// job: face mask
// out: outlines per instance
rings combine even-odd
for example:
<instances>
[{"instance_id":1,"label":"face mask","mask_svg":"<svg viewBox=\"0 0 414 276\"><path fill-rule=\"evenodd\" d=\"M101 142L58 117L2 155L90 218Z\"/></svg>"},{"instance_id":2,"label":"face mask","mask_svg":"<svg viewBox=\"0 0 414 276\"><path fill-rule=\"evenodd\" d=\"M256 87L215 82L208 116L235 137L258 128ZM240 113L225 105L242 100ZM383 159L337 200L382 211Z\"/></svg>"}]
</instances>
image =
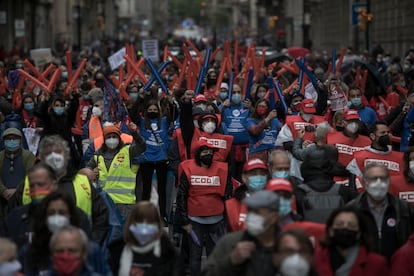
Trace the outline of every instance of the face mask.
<instances>
[{"instance_id":1,"label":"face mask","mask_svg":"<svg viewBox=\"0 0 414 276\"><path fill-rule=\"evenodd\" d=\"M302 106L301 102L297 102L293 104L293 109L295 112L299 112L301 110Z\"/></svg>"},{"instance_id":2,"label":"face mask","mask_svg":"<svg viewBox=\"0 0 414 276\"><path fill-rule=\"evenodd\" d=\"M305 258L298 254L293 254L283 260L280 267L280 271L283 276L304 276L308 275L310 269L310 265L309 264L305 259Z\"/></svg>"},{"instance_id":3,"label":"face mask","mask_svg":"<svg viewBox=\"0 0 414 276\"><path fill-rule=\"evenodd\" d=\"M219 98L222 100L228 99L227 98L228 93L226 92L220 92L219 94Z\"/></svg>"},{"instance_id":4,"label":"face mask","mask_svg":"<svg viewBox=\"0 0 414 276\"><path fill-rule=\"evenodd\" d=\"M68 72L65 71L61 73L61 77L64 79L67 79L68 77Z\"/></svg>"},{"instance_id":5,"label":"face mask","mask_svg":"<svg viewBox=\"0 0 414 276\"><path fill-rule=\"evenodd\" d=\"M55 214L57 215L52 215L47 218L47 224L49 231L53 233L61 228L70 224L68 219L66 216Z\"/></svg>"},{"instance_id":6,"label":"face mask","mask_svg":"<svg viewBox=\"0 0 414 276\"><path fill-rule=\"evenodd\" d=\"M53 256L53 266L56 271L58 275L65 276L73 275L81 268L82 264L82 262L80 258L72 255L68 252L67 251L59 253L58 253Z\"/></svg>"},{"instance_id":7,"label":"face mask","mask_svg":"<svg viewBox=\"0 0 414 276\"><path fill-rule=\"evenodd\" d=\"M88 100L90 99L89 95L83 95L83 99L87 101Z\"/></svg>"},{"instance_id":8,"label":"face mask","mask_svg":"<svg viewBox=\"0 0 414 276\"><path fill-rule=\"evenodd\" d=\"M131 224L129 228L130 231L133 235L137 242L141 245L145 245L155 240L159 232L159 228L157 225L153 224L135 223L137 224Z\"/></svg>"},{"instance_id":9,"label":"face mask","mask_svg":"<svg viewBox=\"0 0 414 276\"><path fill-rule=\"evenodd\" d=\"M286 199L282 197L280 197L279 213L281 216L285 216L289 214L291 211L291 199Z\"/></svg>"},{"instance_id":10,"label":"face mask","mask_svg":"<svg viewBox=\"0 0 414 276\"><path fill-rule=\"evenodd\" d=\"M151 119L159 118L158 117L158 112L147 112L148 117Z\"/></svg>"},{"instance_id":11,"label":"face mask","mask_svg":"<svg viewBox=\"0 0 414 276\"><path fill-rule=\"evenodd\" d=\"M16 273L20 271L21 267L21 265L19 261L17 260L16 260L9 262L5 262L1 264L0 265L0 275L7 276L14 276Z\"/></svg>"},{"instance_id":12,"label":"face mask","mask_svg":"<svg viewBox=\"0 0 414 276\"><path fill-rule=\"evenodd\" d=\"M258 95L259 100L260 99L264 98L264 97L266 94L266 92L259 92Z\"/></svg>"},{"instance_id":13,"label":"face mask","mask_svg":"<svg viewBox=\"0 0 414 276\"><path fill-rule=\"evenodd\" d=\"M351 102L353 106L357 106L361 105L362 101L361 98L353 98L352 97Z\"/></svg>"},{"instance_id":14,"label":"face mask","mask_svg":"<svg viewBox=\"0 0 414 276\"><path fill-rule=\"evenodd\" d=\"M232 97L232 99L231 99L234 104L239 104L241 101L241 94L233 94Z\"/></svg>"},{"instance_id":15,"label":"face mask","mask_svg":"<svg viewBox=\"0 0 414 276\"><path fill-rule=\"evenodd\" d=\"M65 162L64 156L65 155L53 152L47 156L45 160L46 164L47 164L52 167L53 170L58 171L62 170L64 168Z\"/></svg>"},{"instance_id":16,"label":"face mask","mask_svg":"<svg viewBox=\"0 0 414 276\"><path fill-rule=\"evenodd\" d=\"M268 109L269 108L260 106L258 107L257 108L257 113L259 116L263 116L267 114L268 110Z\"/></svg>"},{"instance_id":17,"label":"face mask","mask_svg":"<svg viewBox=\"0 0 414 276\"><path fill-rule=\"evenodd\" d=\"M405 87L406 86L406 82L404 81L403 80L400 84L400 86Z\"/></svg>"},{"instance_id":18,"label":"face mask","mask_svg":"<svg viewBox=\"0 0 414 276\"><path fill-rule=\"evenodd\" d=\"M261 234L266 231L265 227L264 226L265 218L260 215L250 212L249 212L246 217L246 228L248 233L255 237Z\"/></svg>"},{"instance_id":19,"label":"face mask","mask_svg":"<svg viewBox=\"0 0 414 276\"><path fill-rule=\"evenodd\" d=\"M28 111L32 111L34 108L34 103L25 103L24 105L24 109Z\"/></svg>"},{"instance_id":20,"label":"face mask","mask_svg":"<svg viewBox=\"0 0 414 276\"><path fill-rule=\"evenodd\" d=\"M210 134L213 133L216 129L216 124L212 122L207 122L207 123L203 125L203 131Z\"/></svg>"},{"instance_id":21,"label":"face mask","mask_svg":"<svg viewBox=\"0 0 414 276\"><path fill-rule=\"evenodd\" d=\"M198 104L196 107L200 108L202 111L205 111L207 106L205 105L207 104Z\"/></svg>"},{"instance_id":22,"label":"face mask","mask_svg":"<svg viewBox=\"0 0 414 276\"><path fill-rule=\"evenodd\" d=\"M92 113L93 115L98 117L102 115L102 111L101 111L100 107L94 106L92 109Z\"/></svg>"},{"instance_id":23,"label":"face mask","mask_svg":"<svg viewBox=\"0 0 414 276\"><path fill-rule=\"evenodd\" d=\"M256 191L263 190L263 189L266 185L267 177L262 175L256 175L252 176L249 176L248 179L249 183L248 184L249 189Z\"/></svg>"},{"instance_id":24,"label":"face mask","mask_svg":"<svg viewBox=\"0 0 414 276\"><path fill-rule=\"evenodd\" d=\"M53 107L54 112L55 114L60 116L61 114L62 116L65 110L65 108L63 107Z\"/></svg>"},{"instance_id":25,"label":"face mask","mask_svg":"<svg viewBox=\"0 0 414 276\"><path fill-rule=\"evenodd\" d=\"M210 166L212 164L213 158L213 154L208 154L206 155L200 156L200 161L204 164L208 166Z\"/></svg>"},{"instance_id":26,"label":"face mask","mask_svg":"<svg viewBox=\"0 0 414 276\"><path fill-rule=\"evenodd\" d=\"M414 173L414 161L409 161L409 167L412 173Z\"/></svg>"},{"instance_id":27,"label":"face mask","mask_svg":"<svg viewBox=\"0 0 414 276\"><path fill-rule=\"evenodd\" d=\"M34 188L30 190L30 195L32 202L32 204L36 205L40 204L43 199L49 194L51 193L50 188Z\"/></svg>"},{"instance_id":28,"label":"face mask","mask_svg":"<svg viewBox=\"0 0 414 276\"><path fill-rule=\"evenodd\" d=\"M275 171L272 173L272 177L275 178L282 178L287 179L289 176L289 171L288 171L282 170L284 171Z\"/></svg>"},{"instance_id":29,"label":"face mask","mask_svg":"<svg viewBox=\"0 0 414 276\"><path fill-rule=\"evenodd\" d=\"M4 140L4 145L6 150L9 151L13 152L18 150L20 147L20 140L18 139L15 139L11 140Z\"/></svg>"},{"instance_id":30,"label":"face mask","mask_svg":"<svg viewBox=\"0 0 414 276\"><path fill-rule=\"evenodd\" d=\"M378 140L378 145L383 148L387 148L390 143L390 139L388 134L386 134L381 136L380 136Z\"/></svg>"},{"instance_id":31,"label":"face mask","mask_svg":"<svg viewBox=\"0 0 414 276\"><path fill-rule=\"evenodd\" d=\"M117 147L119 143L119 139L117 138L107 138L109 139L105 139L105 145L110 149L115 149Z\"/></svg>"},{"instance_id":32,"label":"face mask","mask_svg":"<svg viewBox=\"0 0 414 276\"><path fill-rule=\"evenodd\" d=\"M352 122L348 124L347 124L346 128L348 132L350 132L352 134L358 133L357 132L359 128L359 126L357 122Z\"/></svg>"},{"instance_id":33,"label":"face mask","mask_svg":"<svg viewBox=\"0 0 414 276\"><path fill-rule=\"evenodd\" d=\"M309 122L312 118L312 114L304 113L300 116L307 122Z\"/></svg>"},{"instance_id":34,"label":"face mask","mask_svg":"<svg viewBox=\"0 0 414 276\"><path fill-rule=\"evenodd\" d=\"M383 181L382 182L379 178L377 181L370 183L367 186L366 190L367 192L373 199L378 201L382 200L386 197L389 187L389 182Z\"/></svg>"},{"instance_id":35,"label":"face mask","mask_svg":"<svg viewBox=\"0 0 414 276\"><path fill-rule=\"evenodd\" d=\"M23 69L24 67L24 65L20 63L18 64L16 64L16 69Z\"/></svg>"},{"instance_id":36,"label":"face mask","mask_svg":"<svg viewBox=\"0 0 414 276\"><path fill-rule=\"evenodd\" d=\"M138 93L130 93L129 96L130 99L135 100L138 98Z\"/></svg>"},{"instance_id":37,"label":"face mask","mask_svg":"<svg viewBox=\"0 0 414 276\"><path fill-rule=\"evenodd\" d=\"M333 241L336 246L343 249L348 248L356 244L358 231L350 230L346 228L341 228L337 229L333 229Z\"/></svg>"},{"instance_id":38,"label":"face mask","mask_svg":"<svg viewBox=\"0 0 414 276\"><path fill-rule=\"evenodd\" d=\"M336 130L339 132L342 132L344 129L344 127L342 126L336 126Z\"/></svg>"}]
</instances>

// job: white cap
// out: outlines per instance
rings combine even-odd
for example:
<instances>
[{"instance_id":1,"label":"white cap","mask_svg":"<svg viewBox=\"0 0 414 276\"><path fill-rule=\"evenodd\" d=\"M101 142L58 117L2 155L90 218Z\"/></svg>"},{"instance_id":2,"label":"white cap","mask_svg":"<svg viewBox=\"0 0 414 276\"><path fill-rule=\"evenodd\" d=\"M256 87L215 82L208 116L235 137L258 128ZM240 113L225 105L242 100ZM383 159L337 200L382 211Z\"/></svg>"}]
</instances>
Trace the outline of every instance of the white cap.
<instances>
[{"instance_id":1,"label":"white cap","mask_svg":"<svg viewBox=\"0 0 414 276\"><path fill-rule=\"evenodd\" d=\"M229 88L227 83L222 82L220 86L220 89L224 88L224 89L228 90Z\"/></svg>"}]
</instances>

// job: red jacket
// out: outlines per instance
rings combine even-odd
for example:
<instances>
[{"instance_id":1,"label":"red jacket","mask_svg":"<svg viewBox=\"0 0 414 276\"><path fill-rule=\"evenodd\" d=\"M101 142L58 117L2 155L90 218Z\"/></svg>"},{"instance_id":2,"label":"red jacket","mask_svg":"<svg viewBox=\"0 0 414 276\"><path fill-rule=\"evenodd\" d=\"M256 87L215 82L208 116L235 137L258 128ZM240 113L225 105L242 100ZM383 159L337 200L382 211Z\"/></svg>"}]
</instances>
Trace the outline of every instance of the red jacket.
<instances>
[{"instance_id":1,"label":"red jacket","mask_svg":"<svg viewBox=\"0 0 414 276\"><path fill-rule=\"evenodd\" d=\"M390 180L390 184L389 193L402 200L404 200L408 202L412 205L414 205L414 182L409 182L405 176L401 174L396 176L391 176Z\"/></svg>"},{"instance_id":2,"label":"red jacket","mask_svg":"<svg viewBox=\"0 0 414 276\"><path fill-rule=\"evenodd\" d=\"M243 230L247 229L246 228L245 222L247 214L247 207L245 204L241 203L241 201L235 198L231 198L231 199L225 201L227 219L228 223L228 228L229 232L233 232Z\"/></svg>"},{"instance_id":3,"label":"red jacket","mask_svg":"<svg viewBox=\"0 0 414 276\"><path fill-rule=\"evenodd\" d=\"M314 126L325 121L325 118L321 116L313 115L310 121L306 122L301 116L297 115L286 116L286 124L289 128L292 134L293 139L294 141L298 134L298 130L309 125ZM305 140L309 140L313 142L315 141L315 133L313 132L306 132L303 138L304 142Z\"/></svg>"},{"instance_id":4,"label":"red jacket","mask_svg":"<svg viewBox=\"0 0 414 276\"><path fill-rule=\"evenodd\" d=\"M414 232L410 237L406 244L402 246L402 247L395 252L391 260L391 268L390 275L405 276L407 276L414 275L414 261L413 263L412 258L414 255Z\"/></svg>"},{"instance_id":5,"label":"red jacket","mask_svg":"<svg viewBox=\"0 0 414 276\"><path fill-rule=\"evenodd\" d=\"M385 258L375 253L367 252L365 247L361 246L356 260L348 276L367 276L371 275L380 276L384 276L389 275L389 268L387 262ZM314 259L314 265L315 269L319 275L328 276L333 276L334 274L331 267L330 260L330 254L328 248L317 248L315 252Z\"/></svg>"}]
</instances>

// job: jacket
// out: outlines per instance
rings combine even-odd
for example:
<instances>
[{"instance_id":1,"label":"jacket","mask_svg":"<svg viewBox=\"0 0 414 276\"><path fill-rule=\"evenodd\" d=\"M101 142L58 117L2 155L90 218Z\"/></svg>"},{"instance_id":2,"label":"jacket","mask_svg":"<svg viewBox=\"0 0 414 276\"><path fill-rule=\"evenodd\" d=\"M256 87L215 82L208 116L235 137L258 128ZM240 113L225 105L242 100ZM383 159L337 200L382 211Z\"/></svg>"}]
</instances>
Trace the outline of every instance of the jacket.
<instances>
[{"instance_id":1,"label":"jacket","mask_svg":"<svg viewBox=\"0 0 414 276\"><path fill-rule=\"evenodd\" d=\"M390 275L407 276L409 276L414 275L414 262L412 261L412 257L414 254L414 232L410 237L406 244L396 251L391 260L391 268Z\"/></svg>"},{"instance_id":2,"label":"jacket","mask_svg":"<svg viewBox=\"0 0 414 276\"><path fill-rule=\"evenodd\" d=\"M277 270L272 263L272 248L265 248L260 245L256 239L245 231L240 231L227 234L219 240L210 256L208 257L207 262L202 270L201 275L206 276L263 276L272 276L276 274ZM233 265L230 259L230 255L236 244L241 241L253 241L256 245L256 250L252 253L250 258L240 265Z\"/></svg>"},{"instance_id":3,"label":"jacket","mask_svg":"<svg viewBox=\"0 0 414 276\"><path fill-rule=\"evenodd\" d=\"M360 246L359 252L354 264L350 271L349 276L364 276L369 275L384 276L388 275L389 269L387 262L384 257L374 253L368 252L364 246ZM327 276L331 276L335 275L331 267L330 252L329 248L317 248L314 257L314 265L315 269L320 275Z\"/></svg>"},{"instance_id":4,"label":"jacket","mask_svg":"<svg viewBox=\"0 0 414 276\"><path fill-rule=\"evenodd\" d=\"M359 196L349 203L349 205L353 205L361 210L367 218L369 227L370 233L374 239L376 246L374 250L385 257L390 260L395 251L407 241L414 228L414 214L410 206L406 201L400 200L390 194L387 195L388 205L385 211L382 225L381 238L379 235L376 223L374 218L370 211L366 193L364 190Z\"/></svg>"}]
</instances>

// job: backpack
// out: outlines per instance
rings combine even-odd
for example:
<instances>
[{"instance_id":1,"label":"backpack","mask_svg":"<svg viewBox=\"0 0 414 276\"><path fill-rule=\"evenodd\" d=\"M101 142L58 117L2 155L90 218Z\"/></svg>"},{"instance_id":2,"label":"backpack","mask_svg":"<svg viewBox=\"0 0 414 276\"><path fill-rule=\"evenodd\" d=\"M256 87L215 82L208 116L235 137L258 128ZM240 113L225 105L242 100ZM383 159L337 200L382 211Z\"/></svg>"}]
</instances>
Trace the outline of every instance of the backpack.
<instances>
[{"instance_id":1,"label":"backpack","mask_svg":"<svg viewBox=\"0 0 414 276\"><path fill-rule=\"evenodd\" d=\"M325 223L331 212L335 209L345 204L344 200L339 194L340 184L333 184L331 188L327 191L323 192L319 192L314 190L304 183L298 186L301 190L304 190L306 194L302 203L302 207L304 218L304 220L319 223Z\"/></svg>"}]
</instances>

